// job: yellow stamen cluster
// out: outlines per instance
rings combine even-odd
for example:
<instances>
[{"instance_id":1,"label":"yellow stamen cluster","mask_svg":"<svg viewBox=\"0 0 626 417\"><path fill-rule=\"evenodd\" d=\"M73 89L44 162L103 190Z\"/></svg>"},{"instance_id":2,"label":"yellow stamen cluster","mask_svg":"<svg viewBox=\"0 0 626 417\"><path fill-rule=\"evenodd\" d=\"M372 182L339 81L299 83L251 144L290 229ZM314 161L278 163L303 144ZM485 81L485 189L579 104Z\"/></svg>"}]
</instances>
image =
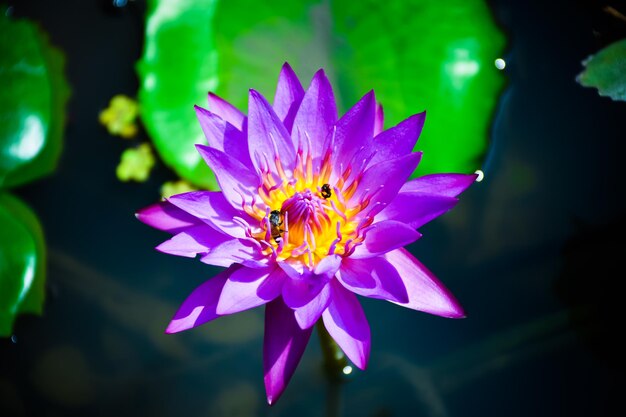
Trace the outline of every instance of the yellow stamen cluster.
<instances>
[{"instance_id":1,"label":"yellow stamen cluster","mask_svg":"<svg viewBox=\"0 0 626 417\"><path fill-rule=\"evenodd\" d=\"M263 245L266 255L274 255L278 260L302 264L312 269L321 259L332 254L349 255L354 246L363 240L358 231L372 223L370 219L354 219L355 215L361 212L367 205L369 201L361 201L349 207L349 201L357 188L360 177L352 178L350 166L330 184L332 174L331 155L329 151L321 162L319 169L315 169L311 155L303 157L304 152L298 150L294 171L289 176L285 171L278 156L273 161L276 167L273 173L268 167L268 163L262 170L262 183L258 190L258 196L261 201L256 200L244 208L249 215L259 221L260 231L252 236Z\"/></svg>"}]
</instances>

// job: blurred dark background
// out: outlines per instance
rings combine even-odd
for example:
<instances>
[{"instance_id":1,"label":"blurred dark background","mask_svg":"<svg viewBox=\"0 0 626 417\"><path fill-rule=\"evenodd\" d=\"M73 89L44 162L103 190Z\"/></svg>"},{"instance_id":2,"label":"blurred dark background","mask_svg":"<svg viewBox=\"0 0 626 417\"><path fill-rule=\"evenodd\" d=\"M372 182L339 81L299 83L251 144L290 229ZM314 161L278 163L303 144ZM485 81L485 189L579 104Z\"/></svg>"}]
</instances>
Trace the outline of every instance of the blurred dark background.
<instances>
[{"instance_id":1,"label":"blurred dark background","mask_svg":"<svg viewBox=\"0 0 626 417\"><path fill-rule=\"evenodd\" d=\"M483 168L486 178L464 194L458 207L422 229L423 238L408 248L447 284L468 311L467 320L448 320L408 310L381 301L362 300L373 332L371 362L367 372L355 372L338 390L340 416L603 416L621 408L625 368L621 335L622 261L626 255L623 168L626 103L613 101L575 83L583 60L611 42L626 37L626 23L606 12L603 1L495 1L489 2L494 18L508 37L505 58L507 83L494 118L489 150ZM115 168L126 143L109 135L96 118L114 94L136 95L138 83L134 66L141 54L144 2L131 2L121 9L109 1L67 1L21 0L8 2L14 15L39 22L56 46L65 51L67 76L72 87L64 152L56 174L15 191L40 215L50 252L45 315L19 317L13 338L0 340L0 415L5 416L257 416L327 416L327 389L318 340L314 336L288 389L275 407L266 407L262 379L263 308L225 318L185 333L165 336L162 332L179 304L191 290L218 271L201 263L160 254L152 249L166 236L135 221L134 211L159 199L158 186L175 175L161 163L146 184L122 183L115 178Z\"/></svg>"}]
</instances>

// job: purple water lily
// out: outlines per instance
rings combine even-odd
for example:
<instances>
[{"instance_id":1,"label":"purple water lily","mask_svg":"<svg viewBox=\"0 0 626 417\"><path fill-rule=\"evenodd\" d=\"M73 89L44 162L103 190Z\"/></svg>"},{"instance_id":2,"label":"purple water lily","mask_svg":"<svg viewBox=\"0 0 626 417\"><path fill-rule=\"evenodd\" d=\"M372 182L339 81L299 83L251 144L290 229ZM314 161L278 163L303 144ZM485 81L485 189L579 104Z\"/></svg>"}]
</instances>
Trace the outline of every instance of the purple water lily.
<instances>
[{"instance_id":1,"label":"purple water lily","mask_svg":"<svg viewBox=\"0 0 626 417\"><path fill-rule=\"evenodd\" d=\"M199 255L202 262L227 268L194 290L175 315L165 332L174 333L192 328L217 318L265 304L264 379L269 404L278 400L294 372L308 342L313 326L321 318L328 333L357 367L365 370L370 352L370 328L356 295L386 300L405 307L445 317L460 318L465 313L452 295L404 246L419 239L418 227L451 209L458 201L456 197L475 180L475 175L435 174L407 181L420 162L421 154L412 152L424 124L425 113L417 114L383 132L383 111L370 91L339 120L331 86L322 69L315 74L306 92L290 66L285 63L280 74L273 106L256 90L250 90L248 116L214 94L208 94L209 109L195 108L209 146L198 144L197 149L216 176L222 192L201 191L178 194L138 212L137 217L146 224L174 235L156 248L161 252L193 258Z\"/></svg>"}]
</instances>

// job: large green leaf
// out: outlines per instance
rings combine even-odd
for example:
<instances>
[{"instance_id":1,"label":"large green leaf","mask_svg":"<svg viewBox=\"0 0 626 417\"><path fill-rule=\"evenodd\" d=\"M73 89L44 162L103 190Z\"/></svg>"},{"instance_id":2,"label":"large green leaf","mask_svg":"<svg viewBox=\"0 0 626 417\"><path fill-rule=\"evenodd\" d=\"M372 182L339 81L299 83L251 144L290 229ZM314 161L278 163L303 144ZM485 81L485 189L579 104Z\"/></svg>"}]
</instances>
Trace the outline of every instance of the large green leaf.
<instances>
[{"instance_id":1,"label":"large green leaf","mask_svg":"<svg viewBox=\"0 0 626 417\"><path fill-rule=\"evenodd\" d=\"M45 277L45 260L46 252L42 230L38 220L34 214L23 202L7 193L1 193L0 198L0 337L11 335L14 319L18 313L28 313L41 314L45 293L44 289Z\"/></svg>"},{"instance_id":2,"label":"large green leaf","mask_svg":"<svg viewBox=\"0 0 626 417\"><path fill-rule=\"evenodd\" d=\"M578 77L578 81L584 86L597 88L600 95L609 97L615 100L626 101L626 38L608 46L589 58L583 63L586 68Z\"/></svg>"},{"instance_id":3,"label":"large green leaf","mask_svg":"<svg viewBox=\"0 0 626 417\"><path fill-rule=\"evenodd\" d=\"M248 88L254 88L272 98L280 66L287 60L304 81L322 66L335 86L340 108L344 111L373 87L385 109L388 127L417 112L428 110L427 124L417 148L427 152L418 173L446 171L470 172L480 167L480 159L487 145L490 120L504 80L493 63L502 51L505 39L493 22L488 8L483 0L453 0L442 2L432 0L344 1L301 0L290 2L275 0L246 1L242 0L191 2L187 0L152 0L146 32L146 48L139 67L142 84L140 98L143 117L160 153L185 177L185 159L202 165L191 144L204 141L191 106L204 103L205 93L212 89L241 109L246 110ZM186 176L191 181L199 185L198 178Z\"/></svg>"},{"instance_id":4,"label":"large green leaf","mask_svg":"<svg viewBox=\"0 0 626 417\"><path fill-rule=\"evenodd\" d=\"M373 88L385 110L386 121L395 124L412 114L426 110L427 116L423 132L415 150L424 150L424 156L417 172L421 175L433 172L473 172L480 167L480 160L487 146L491 121L504 80L494 63L502 52L505 39L492 20L489 9L483 0L423 0L415 1L389 0L383 1L364 0L356 2L332 2L332 10L338 42L333 55L339 77L341 93L351 102L366 90Z\"/></svg>"},{"instance_id":5,"label":"large green leaf","mask_svg":"<svg viewBox=\"0 0 626 417\"><path fill-rule=\"evenodd\" d=\"M65 106L69 93L69 88L63 74L64 60L62 53L50 45L46 35L34 24L26 20L14 20L7 16L3 9L0 9L0 72L4 84L0 92L0 187L9 187L22 184L51 173L55 168L61 151L62 139L65 117Z\"/></svg>"},{"instance_id":6,"label":"large green leaf","mask_svg":"<svg viewBox=\"0 0 626 417\"><path fill-rule=\"evenodd\" d=\"M143 56L137 67L141 80L139 95L141 116L145 126L163 160L181 176L202 187L217 189L216 180L195 149L194 144L204 142L203 134L196 120L193 104L205 104L207 93L216 88L217 56L213 39L213 19L216 0L171 0L157 1L153 0L148 2L146 33Z\"/></svg>"}]
</instances>

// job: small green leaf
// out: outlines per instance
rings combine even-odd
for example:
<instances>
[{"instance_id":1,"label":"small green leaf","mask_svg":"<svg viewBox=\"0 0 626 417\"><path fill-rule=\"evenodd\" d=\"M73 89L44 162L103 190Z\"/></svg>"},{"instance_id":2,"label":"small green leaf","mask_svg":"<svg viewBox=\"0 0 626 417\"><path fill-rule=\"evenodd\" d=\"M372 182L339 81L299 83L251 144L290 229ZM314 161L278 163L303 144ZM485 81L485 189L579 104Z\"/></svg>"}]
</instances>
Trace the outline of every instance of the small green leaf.
<instances>
[{"instance_id":1,"label":"small green leaf","mask_svg":"<svg viewBox=\"0 0 626 417\"><path fill-rule=\"evenodd\" d=\"M0 198L0 337L11 335L14 320L17 314L22 313L41 314L45 293L45 260L46 252L43 234L38 219L28 206L15 197L7 193L1 193Z\"/></svg>"},{"instance_id":2,"label":"small green leaf","mask_svg":"<svg viewBox=\"0 0 626 417\"><path fill-rule=\"evenodd\" d=\"M55 169L62 147L62 139L65 121L65 105L69 96L69 88L63 74L64 58L61 52L50 45L46 34L31 22L24 20L13 20L0 9L0 71L3 81L3 87L0 91L0 186L10 187L26 183L50 173Z\"/></svg>"},{"instance_id":3,"label":"small green leaf","mask_svg":"<svg viewBox=\"0 0 626 417\"><path fill-rule=\"evenodd\" d=\"M131 98L121 94L112 97L108 107L100 112L98 119L101 124L106 127L107 131L112 135L116 135L126 139L130 139L137 135L138 129L136 122L139 110L137 102Z\"/></svg>"},{"instance_id":4,"label":"small green leaf","mask_svg":"<svg viewBox=\"0 0 626 417\"><path fill-rule=\"evenodd\" d=\"M121 181L127 182L128 181L145 182L149 177L151 171L156 161L149 143L143 143L137 147L127 149L122 153L121 160L117 167L116 172L117 178Z\"/></svg>"},{"instance_id":5,"label":"small green leaf","mask_svg":"<svg viewBox=\"0 0 626 417\"><path fill-rule=\"evenodd\" d=\"M594 87L598 89L599 95L603 96L607 96L615 100L626 101L626 38L608 46L603 49L583 62L585 69L577 78L578 82L585 87Z\"/></svg>"}]
</instances>

